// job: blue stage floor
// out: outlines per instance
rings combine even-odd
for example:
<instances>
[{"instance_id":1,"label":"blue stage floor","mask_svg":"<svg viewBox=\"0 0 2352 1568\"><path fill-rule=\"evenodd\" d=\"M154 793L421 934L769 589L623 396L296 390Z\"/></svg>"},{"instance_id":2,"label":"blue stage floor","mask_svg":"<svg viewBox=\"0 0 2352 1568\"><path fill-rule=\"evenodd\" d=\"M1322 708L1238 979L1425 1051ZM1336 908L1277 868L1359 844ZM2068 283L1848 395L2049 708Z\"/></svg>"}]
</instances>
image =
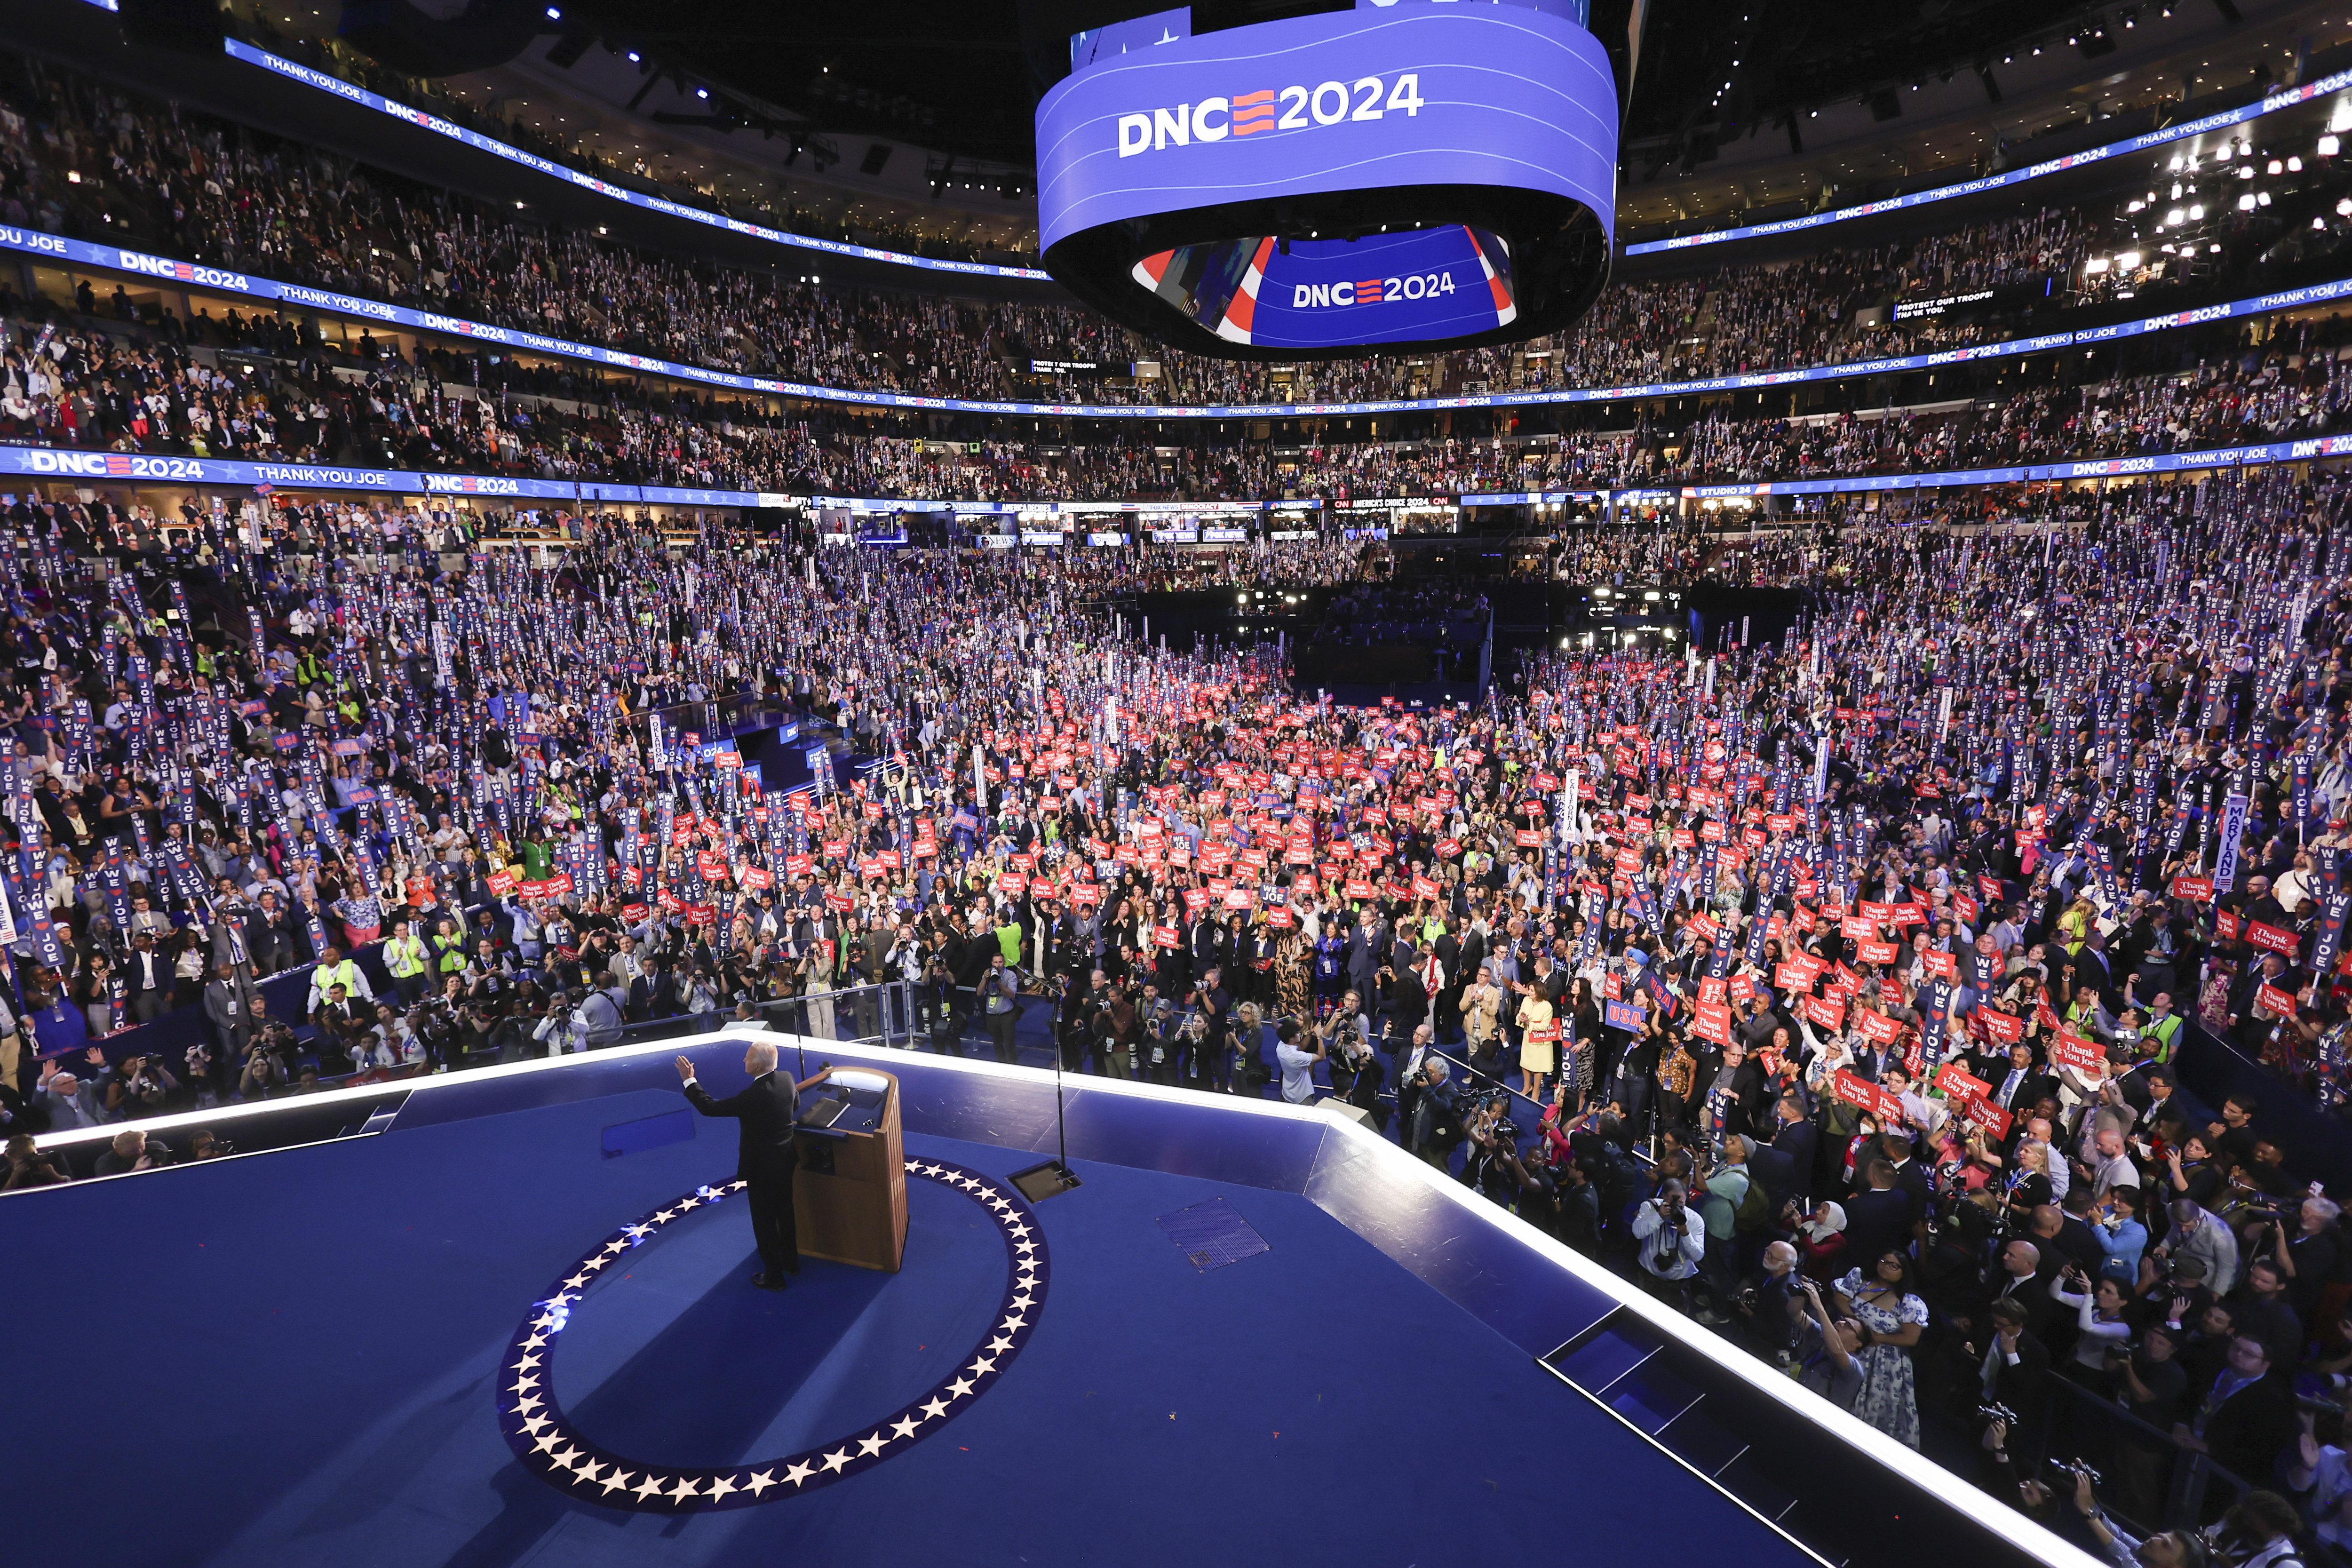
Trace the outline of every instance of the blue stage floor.
<instances>
[{"instance_id":1,"label":"blue stage floor","mask_svg":"<svg viewBox=\"0 0 2352 1568\"><path fill-rule=\"evenodd\" d=\"M13 1272L40 1303L14 1403L22 1482L12 1556L29 1563L302 1565L703 1563L1342 1563L1357 1568L1580 1558L1627 1563L1693 1541L1753 1566L1806 1561L1791 1545L1533 1364L1528 1353L1294 1192L1076 1160L1086 1185L1034 1211L1051 1254L1051 1284L1025 1347L995 1382L896 1452L820 1489L703 1514L629 1513L569 1497L523 1466L501 1435L495 1402L503 1354L531 1303L614 1228L732 1171L733 1127L697 1121L695 1138L606 1160L604 1128L678 1107L675 1093L635 1089L0 1203ZM912 1181L907 1269L894 1278L817 1262L782 1296L751 1290L749 1227L739 1201L688 1214L595 1279L573 1309L551 1385L576 1428L605 1448L658 1464L725 1466L848 1435L922 1397L988 1334L1010 1278L1006 1241L973 1198L932 1180ZM1270 1249L1202 1271L1156 1220L1213 1197L1228 1199ZM1034 1152L908 1132L907 1152L1000 1176L1035 1163Z\"/></svg>"}]
</instances>

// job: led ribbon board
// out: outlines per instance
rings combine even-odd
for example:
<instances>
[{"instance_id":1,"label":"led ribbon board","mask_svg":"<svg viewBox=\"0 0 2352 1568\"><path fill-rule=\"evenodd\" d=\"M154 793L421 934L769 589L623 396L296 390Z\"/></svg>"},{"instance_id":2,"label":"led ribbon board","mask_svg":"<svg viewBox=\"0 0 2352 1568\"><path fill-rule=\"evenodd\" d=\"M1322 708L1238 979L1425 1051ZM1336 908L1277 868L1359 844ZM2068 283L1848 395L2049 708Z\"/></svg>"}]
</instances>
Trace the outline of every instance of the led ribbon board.
<instances>
[{"instance_id":1,"label":"led ribbon board","mask_svg":"<svg viewBox=\"0 0 2352 1568\"><path fill-rule=\"evenodd\" d=\"M1338 358L1373 343L1397 351L1516 341L1559 330L1580 316L1606 279L1611 252L1617 129L1615 84L1603 47L1571 18L1522 6L1401 1L1390 6L1286 18L1097 57L1051 89L1037 110L1041 231L1046 269L1095 308L1180 348L1235 358Z\"/></svg>"}]
</instances>

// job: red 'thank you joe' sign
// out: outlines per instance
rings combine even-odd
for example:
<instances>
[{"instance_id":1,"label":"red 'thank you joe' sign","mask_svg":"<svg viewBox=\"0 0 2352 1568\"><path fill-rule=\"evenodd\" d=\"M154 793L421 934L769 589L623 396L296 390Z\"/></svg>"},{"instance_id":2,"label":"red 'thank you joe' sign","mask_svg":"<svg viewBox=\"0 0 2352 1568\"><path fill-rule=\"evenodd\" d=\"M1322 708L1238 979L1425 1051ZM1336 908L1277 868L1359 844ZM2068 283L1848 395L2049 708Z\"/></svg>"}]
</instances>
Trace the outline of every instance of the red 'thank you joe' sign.
<instances>
[{"instance_id":1,"label":"red 'thank you joe' sign","mask_svg":"<svg viewBox=\"0 0 2352 1568\"><path fill-rule=\"evenodd\" d=\"M1876 1115L1885 1122L1899 1119L1903 1113L1899 1098L1880 1086L1859 1078L1847 1070L1840 1069L1832 1077L1833 1089L1838 1098Z\"/></svg>"}]
</instances>

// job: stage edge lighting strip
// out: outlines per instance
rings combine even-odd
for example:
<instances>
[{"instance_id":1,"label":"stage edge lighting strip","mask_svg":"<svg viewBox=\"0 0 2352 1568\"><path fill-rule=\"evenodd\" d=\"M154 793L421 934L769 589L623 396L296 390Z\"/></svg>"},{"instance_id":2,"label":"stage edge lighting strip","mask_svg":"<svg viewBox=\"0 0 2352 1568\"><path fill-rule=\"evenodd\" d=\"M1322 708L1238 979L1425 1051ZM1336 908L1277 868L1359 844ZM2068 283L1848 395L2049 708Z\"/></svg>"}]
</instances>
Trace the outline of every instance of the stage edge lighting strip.
<instances>
[{"instance_id":1,"label":"stage edge lighting strip","mask_svg":"<svg viewBox=\"0 0 2352 1568\"><path fill-rule=\"evenodd\" d=\"M1685 1345L1921 1487L1942 1496L1952 1496L1953 1474L1777 1373L1767 1363L1728 1349L1601 1267L1427 1164L1409 1157L1371 1129L1322 1109L1238 1097L1219 1097L1213 1106L1219 1111L1317 1122L1380 1156L1479 1222L1501 1227L1516 1240ZM583 1063L675 1057L680 1042L673 1038L595 1052L489 1066L457 1075L329 1090L304 1097L305 1106L362 1103L412 1083L415 1095L508 1077L560 1071ZM152 1133L222 1125L283 1109L282 1100L234 1105L37 1137L37 1147L47 1150L106 1141L129 1127ZM907 1063L911 1053L902 1049L724 1027L692 1040L695 1048L762 1042L886 1066ZM2105 1568L2099 1562L2011 1509L1988 1509L1979 1517L1984 1526L2021 1549L2065 1568ZM1040 1087L1036 1069L967 1058L920 1054L922 1068ZM1089 1078L1086 1090L1199 1107L1199 1091L1140 1081ZM11 1195L11 1201L25 1202L86 1185L80 1183ZM152 1179L182 1166L130 1173L113 1179Z\"/></svg>"},{"instance_id":2,"label":"stage edge lighting strip","mask_svg":"<svg viewBox=\"0 0 2352 1568\"><path fill-rule=\"evenodd\" d=\"M2234 127L2306 102L2352 85L2352 69L2274 94L2242 108L2216 112L2115 142L2009 171L1867 204L1772 222L1627 245L1623 253L1633 256L1697 247L1748 238L1779 236L2002 189L2052 174Z\"/></svg>"}]
</instances>

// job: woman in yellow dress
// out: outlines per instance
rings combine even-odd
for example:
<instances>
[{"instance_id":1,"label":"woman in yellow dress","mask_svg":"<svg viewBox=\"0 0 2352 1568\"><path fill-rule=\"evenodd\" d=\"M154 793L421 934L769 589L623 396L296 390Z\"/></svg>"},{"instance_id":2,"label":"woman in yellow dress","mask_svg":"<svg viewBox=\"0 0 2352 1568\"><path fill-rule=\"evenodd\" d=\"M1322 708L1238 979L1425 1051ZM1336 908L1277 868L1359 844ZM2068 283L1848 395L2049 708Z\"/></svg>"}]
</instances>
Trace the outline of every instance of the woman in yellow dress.
<instances>
[{"instance_id":1,"label":"woman in yellow dress","mask_svg":"<svg viewBox=\"0 0 2352 1568\"><path fill-rule=\"evenodd\" d=\"M1541 1081L1555 1070L1556 1043L1549 1037L1547 1026L1554 1022L1554 1010L1549 997L1538 988L1531 988L1523 999L1516 1018L1521 1031L1521 1093L1531 1099L1540 1099ZM1538 1030L1546 1032L1546 1038L1536 1038Z\"/></svg>"}]
</instances>

